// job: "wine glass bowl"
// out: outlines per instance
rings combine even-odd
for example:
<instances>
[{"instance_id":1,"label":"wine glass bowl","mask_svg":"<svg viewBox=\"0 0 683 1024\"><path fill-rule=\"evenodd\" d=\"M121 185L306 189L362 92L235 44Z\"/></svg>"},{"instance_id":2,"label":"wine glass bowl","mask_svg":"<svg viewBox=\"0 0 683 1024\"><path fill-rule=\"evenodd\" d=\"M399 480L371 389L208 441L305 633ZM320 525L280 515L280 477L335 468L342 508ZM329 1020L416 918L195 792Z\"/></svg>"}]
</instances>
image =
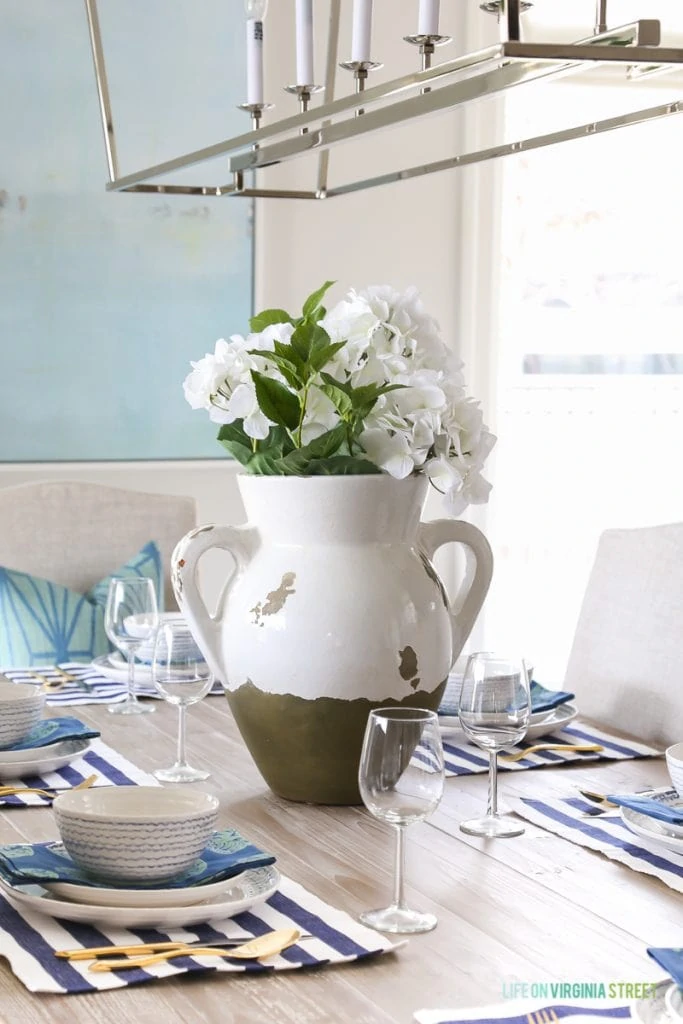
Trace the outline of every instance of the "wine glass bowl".
<instances>
[{"instance_id":1,"label":"wine glass bowl","mask_svg":"<svg viewBox=\"0 0 683 1024\"><path fill-rule=\"evenodd\" d=\"M169 703L177 706L179 714L178 723L177 756L175 763L167 769L156 769L153 774L161 781L172 782L188 782L201 781L210 777L210 773L193 767L187 762L185 753L186 711L189 706L200 701L210 690L213 684L213 675L194 642L187 624L181 621L163 622L156 632L152 666L152 676L155 689Z\"/></svg>"},{"instance_id":2,"label":"wine glass bowl","mask_svg":"<svg viewBox=\"0 0 683 1024\"><path fill-rule=\"evenodd\" d=\"M523 659L482 652L470 656L465 669L459 703L459 721L468 739L489 753L489 787L487 813L484 817L461 823L460 829L468 834L492 838L517 836L524 832L524 828L499 814L497 802L497 755L499 751L517 745L524 737L528 728L531 708L528 672Z\"/></svg>"},{"instance_id":3,"label":"wine glass bowl","mask_svg":"<svg viewBox=\"0 0 683 1024\"><path fill-rule=\"evenodd\" d=\"M432 930L437 922L434 915L412 910L405 904L403 887L404 865L404 830L408 825L426 818L436 809L442 796L444 780L444 760L437 715L433 712L415 708L395 707L371 711L366 728L359 770L359 788L363 802L373 816L394 826L396 830L396 853L393 902L387 907L360 914L361 922L373 928L390 933L416 933Z\"/></svg>"},{"instance_id":4,"label":"wine glass bowl","mask_svg":"<svg viewBox=\"0 0 683 1024\"><path fill-rule=\"evenodd\" d=\"M135 656L142 644L154 635L159 621L156 593L153 581L146 577L115 578L110 581L105 612L105 631L110 641L125 655L128 665L128 690L126 702L109 705L108 710L115 714L140 714L154 711L153 705L139 703L135 687Z\"/></svg>"}]
</instances>

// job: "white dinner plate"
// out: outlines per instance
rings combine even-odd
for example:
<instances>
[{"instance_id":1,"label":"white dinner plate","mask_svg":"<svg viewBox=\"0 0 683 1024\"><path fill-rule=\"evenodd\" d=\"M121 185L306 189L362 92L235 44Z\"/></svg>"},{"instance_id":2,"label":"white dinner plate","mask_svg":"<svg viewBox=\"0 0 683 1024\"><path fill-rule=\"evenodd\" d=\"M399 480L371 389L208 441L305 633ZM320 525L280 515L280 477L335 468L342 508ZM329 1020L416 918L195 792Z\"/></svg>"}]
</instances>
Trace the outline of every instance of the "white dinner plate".
<instances>
[{"instance_id":1,"label":"white dinner plate","mask_svg":"<svg viewBox=\"0 0 683 1024\"><path fill-rule=\"evenodd\" d=\"M579 714L574 704L566 703L548 712L543 712L541 720L530 723L525 736L526 740L535 739L561 730ZM441 732L445 735L450 734L457 730L461 732L458 716L447 716L439 715L438 721Z\"/></svg>"},{"instance_id":2,"label":"white dinner plate","mask_svg":"<svg viewBox=\"0 0 683 1024\"><path fill-rule=\"evenodd\" d=\"M657 984L654 991L654 995L650 998L638 1000L630 1004L631 1017L635 1024L672 1024L672 1018L667 1014L666 999L666 994L672 982L668 979Z\"/></svg>"},{"instance_id":3,"label":"white dinner plate","mask_svg":"<svg viewBox=\"0 0 683 1024\"><path fill-rule=\"evenodd\" d=\"M549 715L538 722L530 724L525 737L526 740L535 739L561 730L578 716L578 711L574 704L566 703L552 710Z\"/></svg>"},{"instance_id":4,"label":"white dinner plate","mask_svg":"<svg viewBox=\"0 0 683 1024\"><path fill-rule=\"evenodd\" d=\"M75 738L61 741L48 746L24 751L25 759L21 761L0 762L0 779L16 779L31 775L42 775L47 772L54 771L68 764L85 753L90 747L92 740L87 738Z\"/></svg>"},{"instance_id":5,"label":"white dinner plate","mask_svg":"<svg viewBox=\"0 0 683 1024\"><path fill-rule=\"evenodd\" d=\"M683 990L674 982L668 988L665 993L665 1005L670 1018L674 1021L683 1021Z\"/></svg>"},{"instance_id":6,"label":"white dinner plate","mask_svg":"<svg viewBox=\"0 0 683 1024\"><path fill-rule=\"evenodd\" d=\"M276 891L280 881L279 872L271 866L246 871L232 880L232 884L216 896L202 903L181 907L117 907L79 903L57 897L38 885L11 886L0 878L0 892L15 908L26 909L59 919L105 927L136 928L185 928L230 918L268 899Z\"/></svg>"},{"instance_id":7,"label":"white dinner plate","mask_svg":"<svg viewBox=\"0 0 683 1024\"><path fill-rule=\"evenodd\" d=\"M119 889L102 886L90 886L67 882L43 882L42 886L54 895L73 902L97 906L120 907L164 908L183 907L201 903L225 893L233 887L238 876L215 883L177 888L155 889Z\"/></svg>"},{"instance_id":8,"label":"white dinner plate","mask_svg":"<svg viewBox=\"0 0 683 1024\"><path fill-rule=\"evenodd\" d=\"M683 799L670 787L665 787L660 789L644 792L640 794L633 794L655 800L666 806L674 807L683 812ZM647 820L657 822L663 826L668 832L683 839L683 825L679 824L666 822L645 814L643 815Z\"/></svg>"},{"instance_id":9,"label":"white dinner plate","mask_svg":"<svg viewBox=\"0 0 683 1024\"><path fill-rule=\"evenodd\" d=\"M683 856L683 834L672 830L680 828L638 812L626 807L620 807L620 814L624 823L631 832L657 845ZM654 794L648 793L648 798Z\"/></svg>"},{"instance_id":10,"label":"white dinner plate","mask_svg":"<svg viewBox=\"0 0 683 1024\"><path fill-rule=\"evenodd\" d=\"M92 666L103 676L114 681L127 683L128 677L128 670L127 663L117 651L109 654L99 656L93 659ZM153 687L152 672L151 666L136 662L135 669L135 684L144 684Z\"/></svg>"}]
</instances>

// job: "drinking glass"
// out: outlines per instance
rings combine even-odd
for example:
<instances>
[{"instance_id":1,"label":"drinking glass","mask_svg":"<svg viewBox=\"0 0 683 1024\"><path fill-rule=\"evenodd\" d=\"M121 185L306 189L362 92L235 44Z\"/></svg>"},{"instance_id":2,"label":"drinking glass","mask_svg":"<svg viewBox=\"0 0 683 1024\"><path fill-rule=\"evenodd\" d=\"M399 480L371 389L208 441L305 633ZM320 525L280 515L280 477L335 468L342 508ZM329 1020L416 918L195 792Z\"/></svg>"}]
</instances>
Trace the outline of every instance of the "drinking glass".
<instances>
[{"instance_id":1,"label":"drinking glass","mask_svg":"<svg viewBox=\"0 0 683 1024\"><path fill-rule=\"evenodd\" d=\"M145 577L112 578L109 585L105 616L105 631L111 642L128 658L128 693L126 702L108 705L108 711L114 714L136 714L149 713L155 710L152 705L139 703L135 687L135 653L141 645L152 637L159 621L156 595L153 581Z\"/></svg>"},{"instance_id":2,"label":"drinking glass","mask_svg":"<svg viewBox=\"0 0 683 1024\"><path fill-rule=\"evenodd\" d=\"M177 706L179 712L176 762L170 767L152 772L158 780L169 782L191 782L204 780L210 777L210 773L193 767L186 760L185 748L187 707L200 701L211 689L213 682L213 675L197 648L187 625L181 622L167 622L159 628L156 635L152 673L154 686L165 700Z\"/></svg>"},{"instance_id":3,"label":"drinking glass","mask_svg":"<svg viewBox=\"0 0 683 1024\"><path fill-rule=\"evenodd\" d=\"M390 933L413 933L429 931L436 926L437 920L434 915L413 910L406 906L404 898L404 847L405 829L411 823L425 819L435 810L442 796L444 780L444 758L437 716L433 711L406 707L389 707L370 712L365 732L359 771L359 786L363 802L373 816L395 826L396 836L393 900L388 907L361 913L360 920L371 928Z\"/></svg>"},{"instance_id":4,"label":"drinking glass","mask_svg":"<svg viewBox=\"0 0 683 1024\"><path fill-rule=\"evenodd\" d=\"M467 834L488 837L510 837L523 834L524 828L514 821L499 814L497 800L497 751L516 745L523 739L528 727L531 707L529 684L526 666L522 658L508 657L491 653L476 653L469 657L465 670L459 703L459 721L468 739L489 752L489 781L487 811L485 816L461 823L460 829Z\"/></svg>"}]
</instances>

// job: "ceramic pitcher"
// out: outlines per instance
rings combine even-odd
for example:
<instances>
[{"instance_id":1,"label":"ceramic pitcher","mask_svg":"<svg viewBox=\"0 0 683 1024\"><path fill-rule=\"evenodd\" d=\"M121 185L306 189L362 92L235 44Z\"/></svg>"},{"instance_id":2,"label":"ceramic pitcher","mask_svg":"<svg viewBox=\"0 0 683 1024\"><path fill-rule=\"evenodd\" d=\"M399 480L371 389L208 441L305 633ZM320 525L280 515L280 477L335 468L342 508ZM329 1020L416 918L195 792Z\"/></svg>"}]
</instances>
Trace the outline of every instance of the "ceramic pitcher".
<instances>
[{"instance_id":1,"label":"ceramic pitcher","mask_svg":"<svg viewBox=\"0 0 683 1024\"><path fill-rule=\"evenodd\" d=\"M249 522L241 526L199 526L179 543L173 555L172 575L177 601L217 678L223 682L237 725L266 782L275 793L292 800L334 804L359 803L357 773L363 735L369 711L385 704L437 709L449 671L472 628L488 589L492 572L492 553L483 533L467 522L447 519L419 522L428 482L422 475L399 480L383 474L362 476L277 477L241 475L237 479ZM213 547L227 549L236 563L213 615L209 613L196 584L198 558ZM451 602L430 560L437 548L453 540L466 546L466 571Z\"/></svg>"}]
</instances>

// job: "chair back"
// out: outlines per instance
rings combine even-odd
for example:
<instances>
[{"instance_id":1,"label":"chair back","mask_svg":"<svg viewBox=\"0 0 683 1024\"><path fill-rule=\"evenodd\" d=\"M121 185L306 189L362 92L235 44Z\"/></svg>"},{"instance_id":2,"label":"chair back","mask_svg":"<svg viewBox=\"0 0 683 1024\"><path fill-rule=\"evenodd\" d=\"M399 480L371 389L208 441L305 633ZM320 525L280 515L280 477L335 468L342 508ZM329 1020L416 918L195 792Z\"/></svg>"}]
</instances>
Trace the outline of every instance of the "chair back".
<instances>
[{"instance_id":1,"label":"chair back","mask_svg":"<svg viewBox=\"0 0 683 1024\"><path fill-rule=\"evenodd\" d=\"M192 497L147 493L78 481L44 481L0 488L0 565L47 579L81 593L87 592L93 585L123 564L152 539L159 546L164 574L165 608L177 608L170 580L170 558L176 543L197 524L196 501Z\"/></svg>"},{"instance_id":2,"label":"chair back","mask_svg":"<svg viewBox=\"0 0 683 1024\"><path fill-rule=\"evenodd\" d=\"M609 529L602 534L582 605L569 658L564 686L576 693L581 714L629 733L646 742L665 746L683 740L683 522L636 529Z\"/></svg>"}]
</instances>

